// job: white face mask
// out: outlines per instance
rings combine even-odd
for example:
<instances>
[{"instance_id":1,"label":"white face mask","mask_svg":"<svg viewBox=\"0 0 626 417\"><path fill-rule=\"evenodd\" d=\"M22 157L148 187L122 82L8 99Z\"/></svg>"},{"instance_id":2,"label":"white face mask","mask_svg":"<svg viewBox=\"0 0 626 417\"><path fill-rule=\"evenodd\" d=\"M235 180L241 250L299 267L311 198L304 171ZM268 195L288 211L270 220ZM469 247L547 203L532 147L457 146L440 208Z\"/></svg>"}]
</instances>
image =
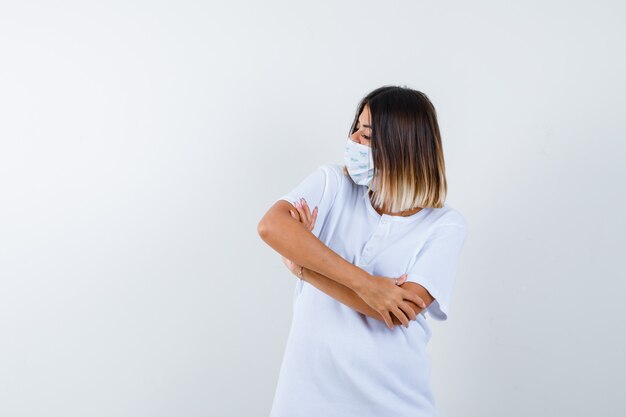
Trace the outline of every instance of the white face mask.
<instances>
[{"instance_id":1,"label":"white face mask","mask_svg":"<svg viewBox=\"0 0 626 417\"><path fill-rule=\"evenodd\" d=\"M359 185L369 186L374 174L374 165L371 148L368 146L360 144L348 138L345 148L344 159L349 174L355 183Z\"/></svg>"}]
</instances>

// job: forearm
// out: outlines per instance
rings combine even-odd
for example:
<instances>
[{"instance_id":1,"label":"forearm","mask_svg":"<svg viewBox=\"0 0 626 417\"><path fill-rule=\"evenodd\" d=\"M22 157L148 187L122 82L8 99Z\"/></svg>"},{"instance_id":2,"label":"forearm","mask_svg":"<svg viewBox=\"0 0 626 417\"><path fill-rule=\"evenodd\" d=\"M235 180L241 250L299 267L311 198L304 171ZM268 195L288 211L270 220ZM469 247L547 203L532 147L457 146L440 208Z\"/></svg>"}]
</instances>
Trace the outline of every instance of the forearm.
<instances>
[{"instance_id":1,"label":"forearm","mask_svg":"<svg viewBox=\"0 0 626 417\"><path fill-rule=\"evenodd\" d=\"M290 216L289 209L294 207L288 202L279 200L268 212L259 224L259 234L263 241L287 259L310 270L318 273L351 289L356 290L362 286L371 275L348 261L328 247L298 221Z\"/></svg>"},{"instance_id":2,"label":"forearm","mask_svg":"<svg viewBox=\"0 0 626 417\"><path fill-rule=\"evenodd\" d=\"M378 312L372 308L353 290L339 283L308 268L304 267L302 270L302 279L343 304L363 314L378 320L384 323L384 320ZM405 300L418 314L422 309L409 300ZM391 317L393 323L398 325L402 324L396 316L392 314Z\"/></svg>"}]
</instances>

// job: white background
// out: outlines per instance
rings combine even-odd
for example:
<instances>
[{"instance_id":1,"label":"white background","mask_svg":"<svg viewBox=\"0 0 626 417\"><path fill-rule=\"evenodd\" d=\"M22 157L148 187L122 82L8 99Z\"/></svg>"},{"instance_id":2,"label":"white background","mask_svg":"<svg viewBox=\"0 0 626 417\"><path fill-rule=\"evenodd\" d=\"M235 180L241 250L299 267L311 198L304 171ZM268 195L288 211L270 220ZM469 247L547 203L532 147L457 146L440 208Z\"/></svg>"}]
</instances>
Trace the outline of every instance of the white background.
<instances>
[{"instance_id":1,"label":"white background","mask_svg":"<svg viewBox=\"0 0 626 417\"><path fill-rule=\"evenodd\" d=\"M437 108L443 138L449 187L448 203L466 216L468 232L448 322L432 324L433 387L442 417L527 416L623 416L626 412L625 310L625 138L626 8L620 1L332 1L304 2L284 1L123 1L0 2L0 415L60 417L268 416L289 327L294 278L257 234L257 223L272 203L321 164L341 162L345 139L359 99L381 85L404 85L425 92Z\"/></svg>"}]
</instances>

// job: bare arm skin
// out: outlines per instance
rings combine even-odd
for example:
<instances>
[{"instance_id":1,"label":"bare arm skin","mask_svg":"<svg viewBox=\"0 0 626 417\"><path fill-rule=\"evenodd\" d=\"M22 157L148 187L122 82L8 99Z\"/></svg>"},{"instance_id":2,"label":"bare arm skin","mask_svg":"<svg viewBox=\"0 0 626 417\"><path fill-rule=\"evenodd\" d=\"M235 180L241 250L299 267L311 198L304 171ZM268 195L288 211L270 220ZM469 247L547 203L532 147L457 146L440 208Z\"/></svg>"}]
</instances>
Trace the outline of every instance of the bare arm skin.
<instances>
[{"instance_id":1,"label":"bare arm skin","mask_svg":"<svg viewBox=\"0 0 626 417\"><path fill-rule=\"evenodd\" d=\"M425 303L416 292L410 291L394 284L389 277L371 275L366 271L349 262L329 248L315 236L307 226L298 219L291 216L290 210L296 207L286 200L279 200L271 207L258 224L257 229L261 239L284 257L295 263L318 273L353 290L360 298L381 315L389 328L393 328L392 315L396 315L406 326L414 312L407 301L411 301L419 306ZM305 217L306 224L310 223L310 213L308 205L304 204L304 211L299 210Z\"/></svg>"},{"instance_id":2,"label":"bare arm skin","mask_svg":"<svg viewBox=\"0 0 626 417\"><path fill-rule=\"evenodd\" d=\"M349 307L350 307L363 314L383 322L385 322L384 318L377 311L373 309L353 290L322 275L305 267L302 275L304 280L338 301ZM423 299L427 307L434 300L428 291L422 286L413 282L406 282L400 286L418 294ZM415 316L424 310L409 300L406 301L413 311ZM399 319L392 315L391 317L394 325L402 324ZM416 317L410 317L413 321Z\"/></svg>"},{"instance_id":3,"label":"bare arm skin","mask_svg":"<svg viewBox=\"0 0 626 417\"><path fill-rule=\"evenodd\" d=\"M288 211L294 207L289 201L279 200L272 206L259 222L257 230L262 240L279 253L297 264L316 272L351 289L358 290L370 276L368 272L349 262L324 244L299 221L295 220Z\"/></svg>"}]
</instances>

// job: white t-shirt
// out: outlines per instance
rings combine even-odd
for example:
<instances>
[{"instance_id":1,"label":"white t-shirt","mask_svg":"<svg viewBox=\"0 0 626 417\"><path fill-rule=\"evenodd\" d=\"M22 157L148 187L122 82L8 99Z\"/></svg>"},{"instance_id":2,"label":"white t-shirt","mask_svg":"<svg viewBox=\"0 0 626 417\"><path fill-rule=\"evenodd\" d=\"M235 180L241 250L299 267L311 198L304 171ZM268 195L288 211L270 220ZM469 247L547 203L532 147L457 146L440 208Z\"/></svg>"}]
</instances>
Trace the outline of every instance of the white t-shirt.
<instances>
[{"instance_id":1,"label":"white t-shirt","mask_svg":"<svg viewBox=\"0 0 626 417\"><path fill-rule=\"evenodd\" d=\"M425 208L410 216L404 217L378 214L372 206L366 187L357 185L342 172L342 165L322 165L287 194L277 200L286 200L293 203L303 196L312 210L318 205L318 216L312 233L331 249L348 261L375 275L395 278L407 272L407 279L425 287L435 299L407 328L396 324L392 330L382 321L369 317L338 301L305 281L296 279L292 322L278 380L270 417L438 417L437 410L431 387L431 364L425 348L432 335L425 312L434 319L443 321L447 319L460 254L466 237L467 225L463 216L447 204L442 208Z\"/></svg>"}]
</instances>

